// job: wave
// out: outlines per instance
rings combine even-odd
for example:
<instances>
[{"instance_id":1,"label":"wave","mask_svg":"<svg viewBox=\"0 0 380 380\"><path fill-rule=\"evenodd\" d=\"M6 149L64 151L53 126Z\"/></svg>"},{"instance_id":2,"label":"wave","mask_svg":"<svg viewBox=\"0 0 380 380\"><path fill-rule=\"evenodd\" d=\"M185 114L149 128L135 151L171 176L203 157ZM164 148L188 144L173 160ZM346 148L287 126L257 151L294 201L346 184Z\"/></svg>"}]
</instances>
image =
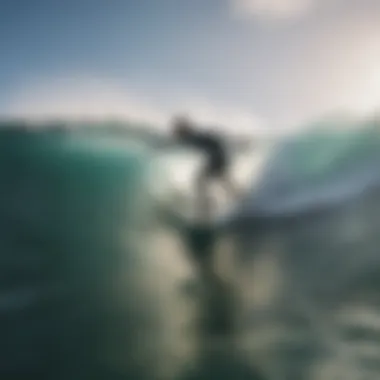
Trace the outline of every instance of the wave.
<instances>
[{"instance_id":1,"label":"wave","mask_svg":"<svg viewBox=\"0 0 380 380\"><path fill-rule=\"evenodd\" d=\"M2 180L0 203L0 233L2 242L0 292L0 314L4 322L2 330L0 378L56 378L58 373L61 378L128 378L150 380L191 378L195 367L219 368L218 378L254 378L252 367L259 367L268 378L334 379L337 374L354 380L357 373L378 378L379 372L373 365L378 360L379 296L380 259L378 254L380 215L378 191L369 191L366 185L370 179L377 178L378 146L377 124L361 123L347 131L331 122L328 128L309 128L306 132L274 140L267 152L262 169L251 175L256 179L248 196L250 217L257 210L265 211L268 218L261 223L244 219L244 227L221 236L219 251L233 257L228 267L241 301L237 311L239 318L238 350L226 351L208 356L205 364L203 343L196 339L199 304L197 296L184 291L187 285L200 285L196 269L188 258L180 235L163 223L155 213L155 200L150 197L151 178L152 146L163 136L143 132L135 125L130 125L131 131L105 123L77 126L69 124L61 126L45 125L4 124L0 131L0 172ZM319 214L303 212L319 201L323 194L329 202ZM282 186L292 190L282 193ZM281 218L290 213L292 218Z\"/></svg>"}]
</instances>

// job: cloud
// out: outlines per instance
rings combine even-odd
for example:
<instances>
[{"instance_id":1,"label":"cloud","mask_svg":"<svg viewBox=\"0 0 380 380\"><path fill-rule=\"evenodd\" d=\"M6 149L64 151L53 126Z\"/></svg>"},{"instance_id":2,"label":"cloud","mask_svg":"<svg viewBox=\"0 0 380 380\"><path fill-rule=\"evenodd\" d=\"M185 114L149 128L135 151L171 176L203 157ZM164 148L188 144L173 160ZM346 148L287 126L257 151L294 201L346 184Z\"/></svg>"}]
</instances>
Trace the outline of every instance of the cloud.
<instances>
[{"instance_id":1,"label":"cloud","mask_svg":"<svg viewBox=\"0 0 380 380\"><path fill-rule=\"evenodd\" d=\"M86 118L91 119L114 118L135 121L148 122L160 129L166 129L169 121L173 114L180 113L187 113L197 122L211 124L217 128L224 129L231 134L244 132L244 133L263 130L263 122L251 111L227 104L219 104L201 96L175 93L169 94L167 90L159 94L142 94L135 89L128 90L111 79L85 75L74 75L66 74L42 79L38 78L18 88L13 97L6 115L34 119L49 119L53 118L74 119Z\"/></svg>"},{"instance_id":2,"label":"cloud","mask_svg":"<svg viewBox=\"0 0 380 380\"><path fill-rule=\"evenodd\" d=\"M284 96L284 106L293 112L296 117L311 118L338 109L347 110L351 113L365 116L376 111L380 105L380 51L377 47L380 42L380 36L377 29L367 20L350 22L343 25L332 25L321 33L316 41L303 49L303 57L293 64L292 72L289 76L297 79L297 93L292 97L290 89L288 98ZM294 105L298 100L298 110Z\"/></svg>"},{"instance_id":3,"label":"cloud","mask_svg":"<svg viewBox=\"0 0 380 380\"><path fill-rule=\"evenodd\" d=\"M311 0L229 0L232 11L236 16L243 18L253 18L265 20L285 20L299 17L311 11L315 5L315 1Z\"/></svg>"}]
</instances>

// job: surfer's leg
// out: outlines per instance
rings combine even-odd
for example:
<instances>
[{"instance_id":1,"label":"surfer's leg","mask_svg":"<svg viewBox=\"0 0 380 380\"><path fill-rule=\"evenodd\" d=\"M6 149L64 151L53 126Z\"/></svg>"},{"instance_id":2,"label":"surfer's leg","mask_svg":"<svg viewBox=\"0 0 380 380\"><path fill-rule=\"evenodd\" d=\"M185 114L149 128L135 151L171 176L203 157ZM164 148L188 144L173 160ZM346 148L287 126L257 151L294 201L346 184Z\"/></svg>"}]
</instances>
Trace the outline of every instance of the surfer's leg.
<instances>
[{"instance_id":1,"label":"surfer's leg","mask_svg":"<svg viewBox=\"0 0 380 380\"><path fill-rule=\"evenodd\" d=\"M240 195L240 193L236 184L228 173L225 173L221 178L221 184L222 186L228 194L228 195L233 197L234 199L238 199Z\"/></svg>"},{"instance_id":2,"label":"surfer's leg","mask_svg":"<svg viewBox=\"0 0 380 380\"><path fill-rule=\"evenodd\" d=\"M226 159L221 157L217 157L210 161L209 170L209 176L214 178L218 180L223 188L226 192L228 196L235 198L239 198L239 193L238 188L234 182L229 172L229 161Z\"/></svg>"},{"instance_id":3,"label":"surfer's leg","mask_svg":"<svg viewBox=\"0 0 380 380\"><path fill-rule=\"evenodd\" d=\"M197 216L204 220L208 220L211 216L211 201L209 197L208 187L209 183L209 177L207 168L201 171L196 181L196 191L195 191L197 207Z\"/></svg>"},{"instance_id":4,"label":"surfer's leg","mask_svg":"<svg viewBox=\"0 0 380 380\"><path fill-rule=\"evenodd\" d=\"M234 198L232 199L237 200L239 199L241 195L238 187L232 176L229 170L229 165L226 164L228 163L224 163L219 169L217 174L220 184L226 192L228 196Z\"/></svg>"}]
</instances>

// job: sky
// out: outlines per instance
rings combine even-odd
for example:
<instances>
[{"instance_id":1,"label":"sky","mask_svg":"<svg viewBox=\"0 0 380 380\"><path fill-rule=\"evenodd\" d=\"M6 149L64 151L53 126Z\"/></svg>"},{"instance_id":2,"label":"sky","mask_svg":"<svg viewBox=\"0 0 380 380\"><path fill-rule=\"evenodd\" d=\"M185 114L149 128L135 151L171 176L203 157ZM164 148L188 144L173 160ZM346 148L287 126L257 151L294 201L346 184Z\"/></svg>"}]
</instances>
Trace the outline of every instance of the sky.
<instances>
[{"instance_id":1,"label":"sky","mask_svg":"<svg viewBox=\"0 0 380 380\"><path fill-rule=\"evenodd\" d=\"M184 112L201 122L212 123L232 131L264 131L292 128L332 112L346 112L364 115L376 111L380 104L380 0L63 0L0 0L0 115L38 117L111 117L145 121L164 126L173 113Z\"/></svg>"}]
</instances>

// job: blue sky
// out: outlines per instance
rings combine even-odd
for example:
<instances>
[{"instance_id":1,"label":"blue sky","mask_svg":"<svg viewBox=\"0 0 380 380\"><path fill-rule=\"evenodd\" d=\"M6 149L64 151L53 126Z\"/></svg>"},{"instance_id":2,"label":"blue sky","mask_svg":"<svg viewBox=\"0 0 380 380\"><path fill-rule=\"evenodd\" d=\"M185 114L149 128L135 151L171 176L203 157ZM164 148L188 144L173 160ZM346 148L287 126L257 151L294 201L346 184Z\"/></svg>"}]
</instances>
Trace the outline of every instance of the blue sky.
<instances>
[{"instance_id":1,"label":"blue sky","mask_svg":"<svg viewBox=\"0 0 380 380\"><path fill-rule=\"evenodd\" d=\"M231 129L247 129L291 126L337 109L364 113L374 111L380 103L380 0L117 0L0 0L0 83L2 90L0 97L0 112L4 114L36 116L116 116L164 123L170 114L177 111L187 111L201 121L224 124Z\"/></svg>"}]
</instances>

